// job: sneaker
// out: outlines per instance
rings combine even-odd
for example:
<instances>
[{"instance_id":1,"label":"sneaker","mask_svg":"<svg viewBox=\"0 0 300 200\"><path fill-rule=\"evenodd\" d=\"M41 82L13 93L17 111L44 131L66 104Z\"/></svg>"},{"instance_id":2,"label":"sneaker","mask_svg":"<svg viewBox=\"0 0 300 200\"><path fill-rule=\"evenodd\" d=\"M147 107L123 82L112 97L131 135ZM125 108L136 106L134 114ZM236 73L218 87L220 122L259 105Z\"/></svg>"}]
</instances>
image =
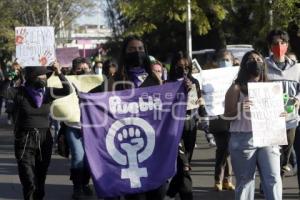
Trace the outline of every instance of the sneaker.
<instances>
[{"instance_id":1,"label":"sneaker","mask_svg":"<svg viewBox=\"0 0 300 200\"><path fill-rule=\"evenodd\" d=\"M91 186L89 185L84 185L82 189L83 190L83 194L86 196L93 196L93 190Z\"/></svg>"},{"instance_id":2,"label":"sneaker","mask_svg":"<svg viewBox=\"0 0 300 200\"><path fill-rule=\"evenodd\" d=\"M235 186L230 182L223 182L223 189L226 190L232 191L235 190Z\"/></svg>"},{"instance_id":3,"label":"sneaker","mask_svg":"<svg viewBox=\"0 0 300 200\"><path fill-rule=\"evenodd\" d=\"M291 168L287 165L283 166L282 165L282 170L285 172L290 172L291 170Z\"/></svg>"},{"instance_id":4,"label":"sneaker","mask_svg":"<svg viewBox=\"0 0 300 200\"><path fill-rule=\"evenodd\" d=\"M222 184L220 183L215 183L214 188L214 190L218 191L222 191Z\"/></svg>"}]
</instances>

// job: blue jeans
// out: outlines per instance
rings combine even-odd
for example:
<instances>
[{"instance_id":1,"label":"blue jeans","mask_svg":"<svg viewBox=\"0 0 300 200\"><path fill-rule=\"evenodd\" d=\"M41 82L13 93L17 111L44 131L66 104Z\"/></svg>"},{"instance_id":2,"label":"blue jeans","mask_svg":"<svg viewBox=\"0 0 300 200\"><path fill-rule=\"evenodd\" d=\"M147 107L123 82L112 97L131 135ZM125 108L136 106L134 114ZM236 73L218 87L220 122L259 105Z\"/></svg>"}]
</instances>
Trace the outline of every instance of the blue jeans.
<instances>
[{"instance_id":1,"label":"blue jeans","mask_svg":"<svg viewBox=\"0 0 300 200\"><path fill-rule=\"evenodd\" d=\"M296 155L297 165L297 171L298 171L297 175L298 181L298 187L300 192L300 124L297 128L296 134L295 136L294 147Z\"/></svg>"},{"instance_id":2,"label":"blue jeans","mask_svg":"<svg viewBox=\"0 0 300 200\"><path fill-rule=\"evenodd\" d=\"M83 169L84 167L84 151L82 134L80 129L78 129L66 126L66 136L67 140L71 153L71 169Z\"/></svg>"},{"instance_id":3,"label":"blue jeans","mask_svg":"<svg viewBox=\"0 0 300 200\"><path fill-rule=\"evenodd\" d=\"M262 147L254 147L252 133L243 133L232 133L229 144L229 150L230 152L233 170L235 174L236 179L235 200L254 200L255 186L255 176L256 166L259 166L260 175L263 189L266 200L282 200L282 182L280 174L280 152L278 146Z\"/></svg>"}]
</instances>

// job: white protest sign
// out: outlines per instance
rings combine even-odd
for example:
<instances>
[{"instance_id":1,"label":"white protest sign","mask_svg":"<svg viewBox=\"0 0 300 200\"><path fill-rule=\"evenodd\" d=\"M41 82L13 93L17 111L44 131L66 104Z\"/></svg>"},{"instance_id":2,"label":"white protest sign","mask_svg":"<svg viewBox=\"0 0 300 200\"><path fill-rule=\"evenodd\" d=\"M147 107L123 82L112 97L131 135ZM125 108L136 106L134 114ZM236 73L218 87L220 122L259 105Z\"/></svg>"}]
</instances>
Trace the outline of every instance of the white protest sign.
<instances>
[{"instance_id":1,"label":"white protest sign","mask_svg":"<svg viewBox=\"0 0 300 200\"><path fill-rule=\"evenodd\" d=\"M285 118L280 116L284 111L283 92L282 84L277 82L271 83L248 83L248 87L249 99L254 103L250 108L251 116L251 120L253 135L253 145L257 147L269 146L278 145L287 145L286 127L286 123Z\"/></svg>"},{"instance_id":2,"label":"white protest sign","mask_svg":"<svg viewBox=\"0 0 300 200\"><path fill-rule=\"evenodd\" d=\"M219 115L224 114L224 108L225 96L228 89L232 84L237 75L239 68L240 67L230 67L226 68L221 68L205 70L202 70L201 73L195 74L193 74L194 78L196 78L199 82L201 86L202 94L205 101L205 107L207 112L209 116L215 116Z\"/></svg>"},{"instance_id":3,"label":"white protest sign","mask_svg":"<svg viewBox=\"0 0 300 200\"><path fill-rule=\"evenodd\" d=\"M29 66L47 66L51 64L55 59L55 46L54 27L15 27L15 32L16 54L17 61L22 67Z\"/></svg>"},{"instance_id":4,"label":"white protest sign","mask_svg":"<svg viewBox=\"0 0 300 200\"><path fill-rule=\"evenodd\" d=\"M195 73L200 73L202 69L200 65L196 59L193 59L192 62L192 71L193 75Z\"/></svg>"}]
</instances>

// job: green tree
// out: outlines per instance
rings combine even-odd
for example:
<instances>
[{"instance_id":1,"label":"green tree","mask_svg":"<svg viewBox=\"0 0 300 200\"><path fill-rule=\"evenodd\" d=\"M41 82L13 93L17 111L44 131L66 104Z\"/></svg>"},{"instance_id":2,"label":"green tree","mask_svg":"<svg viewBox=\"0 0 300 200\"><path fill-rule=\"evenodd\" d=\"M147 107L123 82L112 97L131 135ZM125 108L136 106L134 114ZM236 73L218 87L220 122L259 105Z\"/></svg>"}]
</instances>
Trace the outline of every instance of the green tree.
<instances>
[{"instance_id":1,"label":"green tree","mask_svg":"<svg viewBox=\"0 0 300 200\"><path fill-rule=\"evenodd\" d=\"M116 40L119 41L120 35L125 36L129 34L136 34L142 36L147 41L149 41L148 49L156 56L166 58L168 52L180 49L185 49L185 27L186 15L187 1L177 0L147 0L143 1L137 0L126 0L121 1L108 1L112 3L106 8L108 9L107 13L113 13L113 15L108 15L111 22L118 22L109 24L113 27L117 24L119 30L120 30ZM195 38L206 34L215 26L220 25L222 20L226 19L227 12L223 5L230 3L230 0L191 0L193 34ZM197 44L193 46L197 49ZM224 43L223 41L220 45Z\"/></svg>"},{"instance_id":2,"label":"green tree","mask_svg":"<svg viewBox=\"0 0 300 200\"><path fill-rule=\"evenodd\" d=\"M266 47L265 40L266 34L271 30L269 11L273 10L273 27L281 27L286 28L292 23L299 28L299 8L300 0L274 0L271 5L268 0L255 0L251 1L245 0L191 0L192 16L193 49L206 48L221 48L228 44L236 44L243 43L252 44L259 49L266 52ZM136 34L142 36L149 41L149 49L159 53L160 56L162 51L168 52L177 48L185 49L185 33L186 7L187 1L177 0L132 0L112 1L106 0L112 2L108 8L115 14L108 17L113 16L117 26L121 30L118 35Z\"/></svg>"}]
</instances>

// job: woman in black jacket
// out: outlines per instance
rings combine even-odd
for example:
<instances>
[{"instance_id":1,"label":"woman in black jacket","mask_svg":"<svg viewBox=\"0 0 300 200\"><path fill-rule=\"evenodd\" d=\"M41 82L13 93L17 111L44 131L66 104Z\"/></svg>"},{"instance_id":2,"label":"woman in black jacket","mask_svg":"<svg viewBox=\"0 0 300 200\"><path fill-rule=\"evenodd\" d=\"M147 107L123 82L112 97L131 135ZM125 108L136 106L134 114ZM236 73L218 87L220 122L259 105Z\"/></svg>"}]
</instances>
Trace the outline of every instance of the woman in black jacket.
<instances>
[{"instance_id":1,"label":"woman in black jacket","mask_svg":"<svg viewBox=\"0 0 300 200\"><path fill-rule=\"evenodd\" d=\"M25 84L17 88L9 87L9 82L8 80L3 83L0 88L0 96L14 101L15 123L14 134L15 136L15 156L17 160L19 176L23 187L23 195L25 200L42 200L45 194L44 190L46 175L51 158L53 141L49 128L49 119L50 107L53 100L70 94L72 90L66 78L61 73L59 64L55 63L52 67L62 83L63 88L53 88L47 87L47 78L46 74L50 72L44 67L40 67L34 66L25 68Z\"/></svg>"}]
</instances>

